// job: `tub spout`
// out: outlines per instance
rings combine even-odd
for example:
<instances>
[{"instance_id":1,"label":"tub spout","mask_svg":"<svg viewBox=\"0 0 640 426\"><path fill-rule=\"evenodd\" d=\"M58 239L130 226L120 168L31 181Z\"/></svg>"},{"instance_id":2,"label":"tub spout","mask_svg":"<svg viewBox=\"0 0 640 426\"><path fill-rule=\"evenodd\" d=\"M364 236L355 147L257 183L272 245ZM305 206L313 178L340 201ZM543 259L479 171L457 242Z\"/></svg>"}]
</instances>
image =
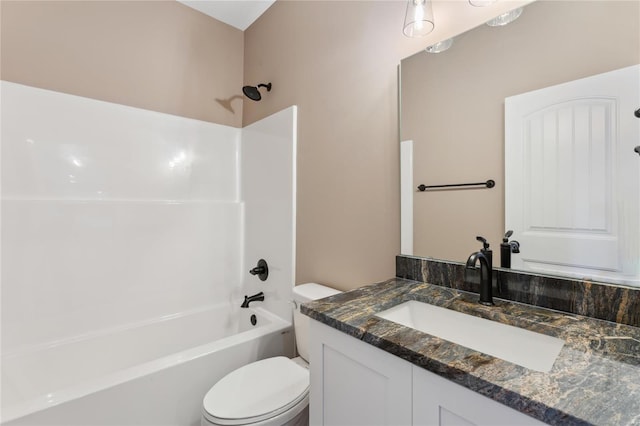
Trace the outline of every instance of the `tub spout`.
<instances>
[{"instance_id":1,"label":"tub spout","mask_svg":"<svg viewBox=\"0 0 640 426\"><path fill-rule=\"evenodd\" d=\"M247 296L245 295L244 301L241 305L241 308L248 308L250 303L256 301L264 301L264 294L265 293L261 292L252 296Z\"/></svg>"}]
</instances>

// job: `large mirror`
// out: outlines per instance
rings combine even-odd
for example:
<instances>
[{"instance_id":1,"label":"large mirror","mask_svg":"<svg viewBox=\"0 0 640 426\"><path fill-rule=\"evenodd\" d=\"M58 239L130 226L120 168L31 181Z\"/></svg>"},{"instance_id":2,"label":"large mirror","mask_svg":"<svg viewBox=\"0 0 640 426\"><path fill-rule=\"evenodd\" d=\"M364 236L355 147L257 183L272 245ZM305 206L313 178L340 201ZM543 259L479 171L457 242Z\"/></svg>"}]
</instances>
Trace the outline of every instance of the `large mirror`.
<instances>
[{"instance_id":1,"label":"large mirror","mask_svg":"<svg viewBox=\"0 0 640 426\"><path fill-rule=\"evenodd\" d=\"M508 25L495 27L483 25L455 37L451 48L441 53L420 52L401 61L401 141L411 140L413 153L412 206L412 224L413 240L406 254L465 262L469 254L481 248L476 236L481 235L489 241L494 252L494 266L500 266L500 244L510 222L505 216L505 185L508 193L530 193L531 189L514 185L505 171L505 99L529 92L640 64L640 1L555 1L539 0L526 6L518 19ZM625 235L625 241L612 256L624 260L627 270L639 271L640 219L627 212L624 205L608 206L610 200L603 199L603 216L617 216L621 222L637 223L629 228L636 235ZM567 259L551 260L558 266L557 275L591 277L597 280L632 285L640 285L633 277L617 279L563 267ZM479 187L418 191L417 186L483 182L490 179L496 182L493 188ZM559 215L564 205L571 205L573 210L589 210L594 200L564 202L546 201L547 210ZM635 188L640 188L640 156L631 149L628 153L631 166L637 168L630 172ZM574 170L564 162L566 158L558 156L552 170ZM620 185L619 175L605 177L608 190ZM620 166L607 156L606 173L615 173ZM524 258L534 244L520 247ZM603 125L616 127L619 123L609 120ZM567 189L575 193L579 183ZM550 243L549 253L559 246ZM640 129L640 118L633 123ZM538 251L546 249L536 242ZM526 264L523 269L536 271ZM595 229L595 238L602 238Z\"/></svg>"}]
</instances>

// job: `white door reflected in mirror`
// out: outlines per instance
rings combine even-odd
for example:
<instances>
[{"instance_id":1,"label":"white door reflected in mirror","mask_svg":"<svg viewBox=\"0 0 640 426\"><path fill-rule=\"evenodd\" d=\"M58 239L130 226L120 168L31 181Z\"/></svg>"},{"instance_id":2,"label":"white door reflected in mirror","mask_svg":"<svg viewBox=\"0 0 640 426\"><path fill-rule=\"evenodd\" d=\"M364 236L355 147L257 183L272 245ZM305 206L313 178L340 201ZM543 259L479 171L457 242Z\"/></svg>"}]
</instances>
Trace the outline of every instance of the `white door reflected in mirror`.
<instances>
[{"instance_id":1,"label":"white door reflected in mirror","mask_svg":"<svg viewBox=\"0 0 640 426\"><path fill-rule=\"evenodd\" d=\"M636 65L511 97L505 99L505 223L507 229L513 229L514 236L522 245L521 254L512 256L512 268L542 273L558 274L618 283L640 285L640 162L633 148L640 140L640 121L632 114L640 101L640 65Z\"/></svg>"}]
</instances>

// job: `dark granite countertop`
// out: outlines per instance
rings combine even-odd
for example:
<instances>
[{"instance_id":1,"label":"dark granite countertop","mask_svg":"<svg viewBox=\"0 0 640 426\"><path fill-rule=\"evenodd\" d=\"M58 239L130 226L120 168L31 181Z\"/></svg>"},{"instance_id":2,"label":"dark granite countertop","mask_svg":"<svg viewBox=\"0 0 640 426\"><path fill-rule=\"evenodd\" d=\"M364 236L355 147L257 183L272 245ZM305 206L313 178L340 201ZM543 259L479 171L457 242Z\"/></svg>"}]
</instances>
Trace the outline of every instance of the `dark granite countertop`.
<instances>
[{"instance_id":1,"label":"dark granite countertop","mask_svg":"<svg viewBox=\"0 0 640 426\"><path fill-rule=\"evenodd\" d=\"M312 318L510 407L549 424L640 425L640 328L498 299L494 299L496 306L488 307L478 304L477 294L410 280L396 278L302 305L302 313ZM417 300L556 337L566 342L549 373L537 372L375 316L379 312L409 300Z\"/></svg>"}]
</instances>

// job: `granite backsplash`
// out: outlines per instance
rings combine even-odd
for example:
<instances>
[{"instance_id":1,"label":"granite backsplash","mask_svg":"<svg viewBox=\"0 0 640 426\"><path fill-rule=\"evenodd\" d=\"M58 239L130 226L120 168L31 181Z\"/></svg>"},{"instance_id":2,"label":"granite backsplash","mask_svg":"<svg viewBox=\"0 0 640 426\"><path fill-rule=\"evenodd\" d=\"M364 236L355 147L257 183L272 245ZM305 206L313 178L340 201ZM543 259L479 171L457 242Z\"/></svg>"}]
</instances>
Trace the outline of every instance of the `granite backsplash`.
<instances>
[{"instance_id":1,"label":"granite backsplash","mask_svg":"<svg viewBox=\"0 0 640 426\"><path fill-rule=\"evenodd\" d=\"M640 327L640 288L627 287L611 284L527 273L500 268L493 268L493 295L498 298L595 318L633 326ZM423 282L456 289L478 293L480 277L479 269L467 269L464 264L414 256L398 255L396 259L396 277Z\"/></svg>"}]
</instances>

